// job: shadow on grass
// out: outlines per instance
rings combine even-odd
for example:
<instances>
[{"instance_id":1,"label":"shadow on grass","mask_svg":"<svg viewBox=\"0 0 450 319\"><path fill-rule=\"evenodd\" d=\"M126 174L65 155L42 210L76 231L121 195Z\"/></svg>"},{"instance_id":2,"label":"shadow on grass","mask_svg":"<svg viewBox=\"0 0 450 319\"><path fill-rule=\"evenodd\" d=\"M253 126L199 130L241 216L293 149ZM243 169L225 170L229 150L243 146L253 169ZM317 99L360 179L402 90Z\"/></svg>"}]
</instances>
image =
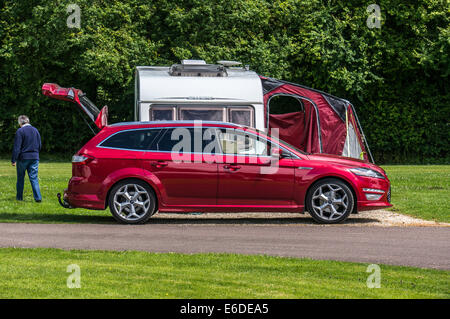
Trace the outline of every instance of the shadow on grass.
<instances>
[{"instance_id":1,"label":"shadow on grass","mask_svg":"<svg viewBox=\"0 0 450 319\"><path fill-rule=\"evenodd\" d=\"M14 213L0 212L0 222L7 223L63 223L79 223L102 224L116 224L116 223L112 216L86 215L88 214L59 214L51 213L53 214L39 213L30 213L26 214Z\"/></svg>"}]
</instances>

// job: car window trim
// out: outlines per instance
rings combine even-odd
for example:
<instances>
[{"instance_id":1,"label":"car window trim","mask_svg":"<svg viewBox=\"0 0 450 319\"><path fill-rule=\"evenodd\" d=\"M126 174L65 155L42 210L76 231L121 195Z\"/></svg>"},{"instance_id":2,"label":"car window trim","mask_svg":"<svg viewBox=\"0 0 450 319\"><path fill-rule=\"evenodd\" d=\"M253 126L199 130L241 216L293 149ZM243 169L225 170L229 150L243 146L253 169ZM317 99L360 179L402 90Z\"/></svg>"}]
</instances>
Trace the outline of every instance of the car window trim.
<instances>
[{"instance_id":1,"label":"car window trim","mask_svg":"<svg viewBox=\"0 0 450 319\"><path fill-rule=\"evenodd\" d=\"M225 129L232 129L236 131L243 132L244 134L248 134L264 140L272 145L278 145L278 147L289 154L289 158L299 159L303 159L298 156L287 149L282 145L281 144L274 141L268 139L263 136L238 128L237 128L216 127L216 130ZM271 157L271 155L265 155L267 156L262 155L258 155L240 154L227 153L223 153L223 151L221 143L219 143L219 147L220 147L222 153L218 155L229 155L242 156L263 157Z\"/></svg>"},{"instance_id":2,"label":"car window trim","mask_svg":"<svg viewBox=\"0 0 450 319\"><path fill-rule=\"evenodd\" d=\"M195 128L195 126L172 126L168 127L154 127L140 128L121 130L112 134L97 144L96 148L101 148L130 151L141 152L169 153L175 153L171 151L145 150L133 149L121 148L105 146L100 145L115 135L125 132L145 130L160 129L161 131L158 135L163 131L167 131L168 129L179 128ZM290 154L291 158L297 159L301 159L301 158L284 147L280 144L274 141L272 141L262 136L249 131L243 130L238 127L226 127L206 126L201 127L204 128L213 128L214 130L227 129L237 130L244 133L263 139L271 144L279 145L278 147L289 154ZM218 142L221 153L212 153L186 152L186 154L195 154L218 155L222 155L226 156L232 155L239 156L262 157L270 157L270 155L261 155L239 154L231 154L223 153L222 146ZM158 136L156 136L151 146L153 146L154 142ZM158 141L164 136L163 134Z\"/></svg>"},{"instance_id":3,"label":"car window trim","mask_svg":"<svg viewBox=\"0 0 450 319\"><path fill-rule=\"evenodd\" d=\"M151 146L153 145L155 141L158 137L163 129L164 128L159 127L155 127L153 128L145 128L131 129L121 130L112 134L104 139L95 146L98 148L105 148L112 149L125 150L140 151L144 151L146 150L134 149L129 149L117 147L104 146L100 145L107 141L114 136L125 132L136 131L154 129L160 129L160 132L156 135L154 139L150 145Z\"/></svg>"}]
</instances>

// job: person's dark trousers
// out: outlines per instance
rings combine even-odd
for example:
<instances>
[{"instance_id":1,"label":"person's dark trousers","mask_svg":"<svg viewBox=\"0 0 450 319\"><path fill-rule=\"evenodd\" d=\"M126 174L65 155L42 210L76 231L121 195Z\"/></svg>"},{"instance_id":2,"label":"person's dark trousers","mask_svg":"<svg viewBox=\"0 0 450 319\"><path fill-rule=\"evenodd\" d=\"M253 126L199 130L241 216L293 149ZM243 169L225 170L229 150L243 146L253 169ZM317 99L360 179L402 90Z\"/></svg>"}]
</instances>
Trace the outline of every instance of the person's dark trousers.
<instances>
[{"instance_id":1,"label":"person's dark trousers","mask_svg":"<svg viewBox=\"0 0 450 319\"><path fill-rule=\"evenodd\" d=\"M39 160L18 160L16 166L17 164L17 183L16 187L17 189L16 200L23 200L23 193L24 183L25 171L27 171L31 185L35 201L41 201L42 197L40 191L38 179L38 170Z\"/></svg>"}]
</instances>

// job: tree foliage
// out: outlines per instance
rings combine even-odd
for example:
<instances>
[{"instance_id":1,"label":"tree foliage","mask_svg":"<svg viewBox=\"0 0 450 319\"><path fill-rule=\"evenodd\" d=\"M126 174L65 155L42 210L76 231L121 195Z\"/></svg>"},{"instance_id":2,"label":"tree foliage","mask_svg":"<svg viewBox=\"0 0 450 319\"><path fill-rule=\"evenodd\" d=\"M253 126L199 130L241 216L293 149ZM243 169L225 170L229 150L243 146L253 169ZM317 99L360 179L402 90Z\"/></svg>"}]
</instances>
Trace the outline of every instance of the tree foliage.
<instances>
[{"instance_id":1,"label":"tree foliage","mask_svg":"<svg viewBox=\"0 0 450 319\"><path fill-rule=\"evenodd\" d=\"M71 104L55 101L42 96L40 89L43 82L54 82L83 89L98 106L109 104L111 122L133 119L134 83L134 67L140 65L169 65L182 59L197 58L212 62L229 59L242 61L260 74L307 85L350 100L355 105L371 148L377 160L387 162L448 162L450 101L448 89L450 40L449 11L448 1L434 0L402 1L398 0L378 1L381 8L381 28L370 28L365 24L369 15L366 1L346 0L329 1L323 0L115 0L10 0L0 2L0 152L10 152L18 115L27 114L43 136L44 151L52 153L74 153L91 135L81 116ZM81 28L67 28L66 21L68 16L67 5L75 2L81 9Z\"/></svg>"}]
</instances>

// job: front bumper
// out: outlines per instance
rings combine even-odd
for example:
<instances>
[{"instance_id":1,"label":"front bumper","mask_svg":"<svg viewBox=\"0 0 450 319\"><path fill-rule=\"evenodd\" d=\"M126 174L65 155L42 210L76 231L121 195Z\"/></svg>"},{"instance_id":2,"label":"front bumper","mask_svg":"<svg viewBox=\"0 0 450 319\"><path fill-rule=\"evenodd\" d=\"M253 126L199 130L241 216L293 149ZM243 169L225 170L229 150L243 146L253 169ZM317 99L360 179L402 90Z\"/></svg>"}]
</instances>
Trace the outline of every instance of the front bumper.
<instances>
[{"instance_id":1,"label":"front bumper","mask_svg":"<svg viewBox=\"0 0 450 319\"><path fill-rule=\"evenodd\" d=\"M381 197L377 200L368 200L366 196L366 194L379 194L379 192L364 191L364 189L360 191L361 194L357 204L357 210L360 211L374 210L379 209L392 207L393 205L389 202L391 202L391 189L389 183L386 188L382 188L380 189L384 192Z\"/></svg>"},{"instance_id":2,"label":"front bumper","mask_svg":"<svg viewBox=\"0 0 450 319\"><path fill-rule=\"evenodd\" d=\"M388 208L393 206L392 204L384 202L379 202L365 201L363 202L358 202L357 209L359 211L378 210L376 209Z\"/></svg>"}]
</instances>

